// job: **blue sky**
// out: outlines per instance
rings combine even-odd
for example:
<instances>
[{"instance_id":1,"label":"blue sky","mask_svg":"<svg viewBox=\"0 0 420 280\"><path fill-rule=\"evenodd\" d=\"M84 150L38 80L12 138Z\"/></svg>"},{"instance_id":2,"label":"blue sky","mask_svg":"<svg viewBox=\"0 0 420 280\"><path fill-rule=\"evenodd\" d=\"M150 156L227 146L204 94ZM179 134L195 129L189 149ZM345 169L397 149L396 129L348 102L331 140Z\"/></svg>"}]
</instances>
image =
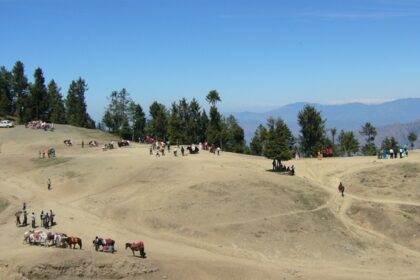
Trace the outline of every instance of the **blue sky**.
<instances>
[{"instance_id":1,"label":"blue sky","mask_svg":"<svg viewBox=\"0 0 420 280\"><path fill-rule=\"evenodd\" d=\"M36 67L41 67L47 80L55 79L66 96L69 83L80 76L88 82L89 90L86 94L89 113L98 121L101 117L109 94L124 87L128 90L132 98L146 109L155 100L168 105L181 97L196 98L204 105L205 95L212 89L217 89L223 99L219 106L222 111L263 111L286 104L301 101L325 103L338 103L360 100L369 102L407 97L420 97L420 0L341 0L327 1L302 0L278 1L159 0L0 0L1 39L0 48L0 64L11 69L17 60L23 61L30 81Z\"/></svg>"}]
</instances>

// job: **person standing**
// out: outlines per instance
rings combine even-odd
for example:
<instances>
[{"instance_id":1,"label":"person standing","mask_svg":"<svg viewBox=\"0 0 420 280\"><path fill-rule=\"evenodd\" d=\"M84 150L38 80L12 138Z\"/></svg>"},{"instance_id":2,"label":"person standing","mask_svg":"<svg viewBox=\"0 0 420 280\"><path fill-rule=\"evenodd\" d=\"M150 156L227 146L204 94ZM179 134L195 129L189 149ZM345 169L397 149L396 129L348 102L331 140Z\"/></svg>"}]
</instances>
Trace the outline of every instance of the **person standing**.
<instances>
[{"instance_id":1,"label":"person standing","mask_svg":"<svg viewBox=\"0 0 420 280\"><path fill-rule=\"evenodd\" d=\"M31 219L32 224L32 228L35 229L35 216L34 212L32 212Z\"/></svg>"},{"instance_id":2,"label":"person standing","mask_svg":"<svg viewBox=\"0 0 420 280\"><path fill-rule=\"evenodd\" d=\"M28 213L26 209L23 211L24 216L23 221L23 226L29 225L28 224L27 218L28 214Z\"/></svg>"},{"instance_id":3,"label":"person standing","mask_svg":"<svg viewBox=\"0 0 420 280\"><path fill-rule=\"evenodd\" d=\"M344 196L344 192L345 188L343 184L342 183L341 181L338 187L339 192L341 192L342 196L343 198Z\"/></svg>"},{"instance_id":4,"label":"person standing","mask_svg":"<svg viewBox=\"0 0 420 280\"><path fill-rule=\"evenodd\" d=\"M43 225L44 217L44 211L42 210L40 214L40 221L41 227Z\"/></svg>"},{"instance_id":5,"label":"person standing","mask_svg":"<svg viewBox=\"0 0 420 280\"><path fill-rule=\"evenodd\" d=\"M81 144L82 148L84 148L84 141L83 139Z\"/></svg>"},{"instance_id":6,"label":"person standing","mask_svg":"<svg viewBox=\"0 0 420 280\"><path fill-rule=\"evenodd\" d=\"M50 211L50 223L51 227L54 226L54 217L55 215L52 211L51 209Z\"/></svg>"},{"instance_id":7,"label":"person standing","mask_svg":"<svg viewBox=\"0 0 420 280\"><path fill-rule=\"evenodd\" d=\"M16 225L19 226L21 225L21 222L20 217L22 212L23 211L19 210L15 213L16 219Z\"/></svg>"},{"instance_id":8,"label":"person standing","mask_svg":"<svg viewBox=\"0 0 420 280\"><path fill-rule=\"evenodd\" d=\"M183 157L184 155L185 150L183 146L181 148L181 153Z\"/></svg>"},{"instance_id":9,"label":"person standing","mask_svg":"<svg viewBox=\"0 0 420 280\"><path fill-rule=\"evenodd\" d=\"M48 190L51 190L51 180L49 177L47 181Z\"/></svg>"},{"instance_id":10,"label":"person standing","mask_svg":"<svg viewBox=\"0 0 420 280\"><path fill-rule=\"evenodd\" d=\"M49 227L49 220L50 220L48 212L44 215L44 228L48 229Z\"/></svg>"}]
</instances>

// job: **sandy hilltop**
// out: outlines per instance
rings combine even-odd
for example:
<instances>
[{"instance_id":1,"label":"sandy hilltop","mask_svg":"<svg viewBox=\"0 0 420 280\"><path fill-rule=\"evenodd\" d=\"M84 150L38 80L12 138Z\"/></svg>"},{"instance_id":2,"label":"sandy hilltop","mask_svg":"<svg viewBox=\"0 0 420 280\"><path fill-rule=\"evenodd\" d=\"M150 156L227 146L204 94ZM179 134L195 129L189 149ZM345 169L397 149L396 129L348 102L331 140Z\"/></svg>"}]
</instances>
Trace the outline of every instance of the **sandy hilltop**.
<instances>
[{"instance_id":1,"label":"sandy hilltop","mask_svg":"<svg viewBox=\"0 0 420 280\"><path fill-rule=\"evenodd\" d=\"M149 155L148 146L134 143L128 147L105 151L100 148L81 147L79 143L97 139L101 144L116 138L100 131L57 125L54 132L29 129L19 126L12 129L0 129L0 279L251 279L420 279L420 152L410 152L408 159L378 160L374 157L364 157L293 160L285 164L296 166L296 176L286 176L267 171L271 166L271 160L259 157L227 153L217 156L203 150L200 154L174 157L171 153L159 158ZM34 246L22 243L23 235L30 227L16 227L14 214L25 201L30 212L35 211L38 225L40 211L52 209L56 214L57 225L49 230L81 237L83 241L83 250L75 249ZM117 252L113 254L94 251L92 241L96 235L115 239ZM124 243L139 240L145 241L147 258L132 257L131 250L124 250ZM58 156L54 159L38 159L38 150L54 146ZM347 188L344 199L337 191L337 185L341 180ZM67 148L63 143L63 139L72 139L75 145ZM52 179L52 190L47 190L47 177Z\"/></svg>"}]
</instances>

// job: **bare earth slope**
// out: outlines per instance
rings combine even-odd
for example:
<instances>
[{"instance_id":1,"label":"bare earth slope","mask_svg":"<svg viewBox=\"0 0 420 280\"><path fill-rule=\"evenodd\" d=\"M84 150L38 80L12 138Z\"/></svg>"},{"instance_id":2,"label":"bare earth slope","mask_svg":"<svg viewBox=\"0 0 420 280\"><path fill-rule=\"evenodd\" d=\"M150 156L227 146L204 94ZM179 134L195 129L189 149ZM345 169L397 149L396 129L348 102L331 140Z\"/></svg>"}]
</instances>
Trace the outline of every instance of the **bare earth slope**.
<instances>
[{"instance_id":1,"label":"bare earth slope","mask_svg":"<svg viewBox=\"0 0 420 280\"><path fill-rule=\"evenodd\" d=\"M1 234L0 267L0 279L294 279L418 279L420 272L420 153L414 152L404 159L378 160L372 157L340 158L318 160L306 159L285 163L296 167L297 176L291 177L267 171L272 163L264 158L227 153L217 156L204 151L197 155L173 157L172 153L160 158L150 156L147 145L133 144L129 147L106 151L99 148L81 148L80 143L95 139L103 143L115 138L99 131L81 129L68 126L58 126L54 132L28 129L19 126L13 129L0 129L0 230ZM48 248L23 244L23 233L30 228L16 227L14 214L24 202L35 213L39 224L39 211L53 209L56 214L57 225L50 230L82 237L84 250ZM114 238L117 242L117 252L113 254L95 252L91 243L96 235ZM148 259L133 257L130 250L124 250L125 243L144 239ZM38 150L51 146L57 149L57 159L38 159ZM344 199L340 196L336 188L340 180L347 186ZM64 147L63 139L71 139L77 144L72 147ZM54 188L48 192L46 182L49 176Z\"/></svg>"}]
</instances>

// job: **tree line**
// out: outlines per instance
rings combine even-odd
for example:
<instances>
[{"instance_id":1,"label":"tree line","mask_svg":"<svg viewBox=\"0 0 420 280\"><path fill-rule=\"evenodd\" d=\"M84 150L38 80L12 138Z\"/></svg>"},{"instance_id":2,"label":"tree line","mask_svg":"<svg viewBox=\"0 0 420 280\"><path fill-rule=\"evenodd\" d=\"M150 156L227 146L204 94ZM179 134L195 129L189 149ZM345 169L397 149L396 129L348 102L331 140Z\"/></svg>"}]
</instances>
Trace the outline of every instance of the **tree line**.
<instances>
[{"instance_id":1,"label":"tree line","mask_svg":"<svg viewBox=\"0 0 420 280\"><path fill-rule=\"evenodd\" d=\"M176 102L172 102L171 106L168 109L164 104L154 101L149 108L149 118L147 118L142 106L131 99L129 92L124 88L118 91L113 91L108 98L109 104L105 110L100 127L102 129L119 136L124 139L139 140L143 140L148 136L152 136L155 140L162 141L169 141L173 144L178 144L207 143L222 147L226 151L241 153L246 151L244 132L234 116L223 117L218 110L216 104L222 100L219 94L215 89L211 91L206 95L206 100L210 105L209 116L206 111L194 97L190 102L185 97Z\"/></svg>"},{"instance_id":2,"label":"tree line","mask_svg":"<svg viewBox=\"0 0 420 280\"><path fill-rule=\"evenodd\" d=\"M377 135L376 129L370 122L366 122L358 133L365 138L365 142L362 147L354 132L341 130L337 136L337 128L325 128L326 119L322 118L321 112L317 111L315 107L311 105L306 105L298 114L298 121L300 128L300 135L295 139L290 130L281 118L276 119L269 118L266 126L260 124L257 128L250 144L250 154L263 156L281 161L292 159L292 154L298 152L305 156L314 157L321 153L327 153L328 156L349 156L360 152L365 155L376 155L379 151L374 142ZM387 150L400 146L394 137L386 137L381 144L380 150ZM413 148L418 136L412 131L408 136L408 140ZM326 134L329 130L331 138ZM336 136L338 141L336 143Z\"/></svg>"},{"instance_id":3,"label":"tree line","mask_svg":"<svg viewBox=\"0 0 420 280\"><path fill-rule=\"evenodd\" d=\"M72 81L69 86L65 100L62 95L61 89L53 79L46 86L46 83L42 69L38 67L34 72L34 83L29 82L25 72L24 65L21 61L17 61L10 72L5 66L0 67L0 117L12 117L20 124L24 124L34 120L42 120L46 122L50 122L62 124L68 124L81 127L91 128L95 128L95 123L87 112L87 108L85 100L85 93L88 89L86 82L81 78Z\"/></svg>"},{"instance_id":4,"label":"tree line","mask_svg":"<svg viewBox=\"0 0 420 280\"><path fill-rule=\"evenodd\" d=\"M234 116L223 117L216 106L222 99L216 90L209 91L205 99L210 104L209 115L194 97L190 102L185 97L173 103L167 108L164 104L154 101L149 107L148 117L140 104L131 99L129 92L124 88L118 91L113 91L108 98L109 103L104 112L102 119L98 124L98 128L108 131L124 139L139 140L152 135L156 140L169 141L173 144L187 144L203 142L221 147L226 151L264 156L271 159L288 160L297 152L307 156L316 156L318 152L322 152L329 148L331 155L350 155L361 152L365 155L375 155L378 150L374 143L377 134L376 129L371 123L367 122L361 129L359 133L365 137L365 144L361 146L354 132L341 130L337 136L337 128L325 128L326 121L314 106L308 105L299 112L297 117L300 128L300 133L298 137L294 137L287 125L281 118L269 118L266 125L259 125L248 147L245 142L244 131ZM53 79L46 85L42 69L38 67L34 73L34 82L30 83L25 75L24 64L18 60L10 72L4 66L0 68L0 117L14 117L18 123L24 124L32 120L39 120L88 128L95 128L95 123L87 112L85 97L88 86L84 79L80 78L71 82L65 99L62 94L60 88ZM389 149L399 145L393 136L382 141L381 149ZM412 147L417 139L417 135L411 131L408 137ZM332 137L327 137L328 131Z\"/></svg>"}]
</instances>

